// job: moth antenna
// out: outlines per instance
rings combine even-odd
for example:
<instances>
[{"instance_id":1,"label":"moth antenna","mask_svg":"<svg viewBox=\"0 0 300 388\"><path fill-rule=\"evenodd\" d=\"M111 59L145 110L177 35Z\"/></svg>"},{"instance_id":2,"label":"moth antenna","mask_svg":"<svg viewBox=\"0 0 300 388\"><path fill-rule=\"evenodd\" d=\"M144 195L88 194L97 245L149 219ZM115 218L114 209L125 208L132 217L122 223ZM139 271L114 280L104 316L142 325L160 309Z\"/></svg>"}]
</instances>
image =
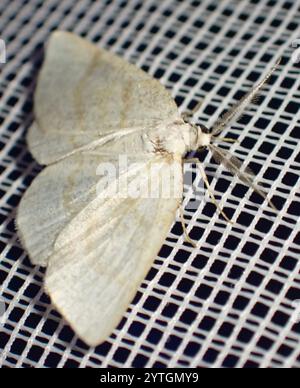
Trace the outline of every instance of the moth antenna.
<instances>
[{"instance_id":1,"label":"moth antenna","mask_svg":"<svg viewBox=\"0 0 300 388\"><path fill-rule=\"evenodd\" d=\"M251 102L253 104L258 104L260 101L262 97L261 93L258 93L258 94L254 96Z\"/></svg>"},{"instance_id":2,"label":"moth antenna","mask_svg":"<svg viewBox=\"0 0 300 388\"><path fill-rule=\"evenodd\" d=\"M259 102L262 96L261 93L257 92L259 93L253 96L251 101L249 102L249 106L252 104L257 105ZM245 116L245 111L241 112L239 116L237 115L235 119L234 118L235 122L238 122L242 120ZM228 112L226 112L218 119L216 123L219 123L223 121L223 120L227 118L225 117ZM237 107L238 103L234 105L233 104L232 110L236 105ZM216 138L217 138L216 134L215 137Z\"/></svg>"},{"instance_id":3,"label":"moth antenna","mask_svg":"<svg viewBox=\"0 0 300 388\"><path fill-rule=\"evenodd\" d=\"M282 59L280 58L273 67L262 80L249 91L240 101L233 105L233 107L218 119L212 128L212 135L216 136L222 132L226 128L230 126L240 118L247 107L258 98L259 93L261 92L264 86L268 81L273 74L278 68Z\"/></svg>"},{"instance_id":4,"label":"moth antenna","mask_svg":"<svg viewBox=\"0 0 300 388\"><path fill-rule=\"evenodd\" d=\"M238 139L223 137L225 138L221 137L212 137L214 143L215 142L221 142L232 143L232 144L236 143L240 143Z\"/></svg>"},{"instance_id":5,"label":"moth antenna","mask_svg":"<svg viewBox=\"0 0 300 388\"><path fill-rule=\"evenodd\" d=\"M277 212L278 210L271 200L268 197L263 188L262 188L254 182L256 177L253 171L249 167L244 167L242 162L234 156L227 151L216 146L211 144L209 148L213 155L213 157L217 163L221 164L232 173L232 175L236 176L245 184L251 188L256 192L262 197L267 200L271 208Z\"/></svg>"}]
</instances>

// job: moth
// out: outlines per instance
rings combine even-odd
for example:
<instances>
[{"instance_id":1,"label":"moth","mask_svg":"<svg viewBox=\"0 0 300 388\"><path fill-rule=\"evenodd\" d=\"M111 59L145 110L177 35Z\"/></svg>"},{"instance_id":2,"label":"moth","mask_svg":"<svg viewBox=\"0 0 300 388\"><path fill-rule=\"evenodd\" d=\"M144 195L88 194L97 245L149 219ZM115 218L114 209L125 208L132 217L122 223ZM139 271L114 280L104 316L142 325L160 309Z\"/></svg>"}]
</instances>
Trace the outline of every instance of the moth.
<instances>
[{"instance_id":1,"label":"moth","mask_svg":"<svg viewBox=\"0 0 300 388\"><path fill-rule=\"evenodd\" d=\"M259 84L247 94L209 130L203 125L190 124L184 120L171 96L160 83L141 70L109 52L101 49L68 32L56 31L50 37L43 66L39 75L34 98L35 120L29 129L27 136L29 149L36 160L45 167L25 193L20 204L17 216L17 226L21 240L33 264L46 267L45 287L53 303L75 331L87 344L94 346L104 341L118 324L159 251L181 205L183 190L183 166L185 154L207 146L217 161L221 163L244 182L265 197L261 188L254 183L254 175L250 170L242 168L242 163L217 145L219 134L234 122L259 92L278 66L274 66ZM133 188L148 187L150 174L158 184L154 196L128 196L126 190L128 183ZM177 190L176 195L163 196L164 176L167 171L168 184ZM99 167L108 165L114 168L115 179L108 181ZM119 155L128 155L128 166L120 166ZM201 165L200 169L206 182L206 176Z\"/></svg>"}]
</instances>

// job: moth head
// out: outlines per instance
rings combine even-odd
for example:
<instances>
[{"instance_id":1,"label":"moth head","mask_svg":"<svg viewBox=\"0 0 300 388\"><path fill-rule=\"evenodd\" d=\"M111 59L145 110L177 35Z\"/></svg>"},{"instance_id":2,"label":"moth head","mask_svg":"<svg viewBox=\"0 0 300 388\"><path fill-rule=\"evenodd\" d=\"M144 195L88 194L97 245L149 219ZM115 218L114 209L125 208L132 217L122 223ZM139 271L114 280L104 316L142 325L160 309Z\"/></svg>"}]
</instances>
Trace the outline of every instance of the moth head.
<instances>
[{"instance_id":1,"label":"moth head","mask_svg":"<svg viewBox=\"0 0 300 388\"><path fill-rule=\"evenodd\" d=\"M211 144L212 140L212 136L209 130L206 126L202 125L197 125L199 126L196 126L198 134L197 139L197 150L201 150L206 148Z\"/></svg>"},{"instance_id":2,"label":"moth head","mask_svg":"<svg viewBox=\"0 0 300 388\"><path fill-rule=\"evenodd\" d=\"M234 143L238 140L234 139L225 137L221 137L214 135L213 131L205 126L201 124L201 125L197 126L198 130L198 150L204 149L208 147L213 143L218 143L223 142L230 143Z\"/></svg>"}]
</instances>

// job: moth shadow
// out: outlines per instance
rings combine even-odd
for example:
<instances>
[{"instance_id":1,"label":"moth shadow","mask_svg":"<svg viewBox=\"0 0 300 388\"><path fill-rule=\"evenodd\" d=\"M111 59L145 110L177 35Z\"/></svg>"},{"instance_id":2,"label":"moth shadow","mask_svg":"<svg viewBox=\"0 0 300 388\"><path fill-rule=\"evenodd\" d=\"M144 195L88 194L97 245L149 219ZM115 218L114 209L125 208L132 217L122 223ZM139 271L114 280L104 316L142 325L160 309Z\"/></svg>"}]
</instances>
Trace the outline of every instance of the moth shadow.
<instances>
[{"instance_id":1,"label":"moth shadow","mask_svg":"<svg viewBox=\"0 0 300 388\"><path fill-rule=\"evenodd\" d=\"M5 213L0 216L5 217L2 230L3 239L8 253L10 261L17 261L20 257L19 251L23 249L18 235L18 231L15 222L20 201L24 193L31 183L34 178L43 168L33 159L26 142L26 134L34 119L33 110L33 97L36 85L38 74L44 58L44 50L40 44L33 51L29 58L26 62L28 70L21 78L18 85L18 91L22 98L22 105L18 108L17 112L8 125L7 130L7 138L12 139L12 133L18 132L16 139L12 144L7 143L7 154L3 158L3 164L5 168L9 162L10 170L10 174L4 179L8 180L5 204ZM31 267L29 261L25 260L29 267Z\"/></svg>"},{"instance_id":2,"label":"moth shadow","mask_svg":"<svg viewBox=\"0 0 300 388\"><path fill-rule=\"evenodd\" d=\"M28 130L32 124L34 120L34 95L36 88L39 73L43 63L45 55L45 50L43 44L39 44L33 51L29 59L29 69L24 78L22 79L21 83L22 89L23 87L24 102L21 108L20 116L22 129L23 129L20 135L19 140L25 151L22 155L20 162L22 162L26 165L35 163L38 167L39 166L32 156L27 146L26 137Z\"/></svg>"},{"instance_id":3,"label":"moth shadow","mask_svg":"<svg viewBox=\"0 0 300 388\"><path fill-rule=\"evenodd\" d=\"M34 120L34 93L35 93L38 76L45 56L45 52L43 44L39 44L33 51L30 56L28 70L21 82L21 86L23 87L24 102L21 108L20 117L20 125L22 130L17 141L21 151L15 157L15 163L20 174L21 172L20 178L22 182L21 194L28 188L32 181L36 176L43 169L32 156L27 145L26 136L28 131Z\"/></svg>"}]
</instances>

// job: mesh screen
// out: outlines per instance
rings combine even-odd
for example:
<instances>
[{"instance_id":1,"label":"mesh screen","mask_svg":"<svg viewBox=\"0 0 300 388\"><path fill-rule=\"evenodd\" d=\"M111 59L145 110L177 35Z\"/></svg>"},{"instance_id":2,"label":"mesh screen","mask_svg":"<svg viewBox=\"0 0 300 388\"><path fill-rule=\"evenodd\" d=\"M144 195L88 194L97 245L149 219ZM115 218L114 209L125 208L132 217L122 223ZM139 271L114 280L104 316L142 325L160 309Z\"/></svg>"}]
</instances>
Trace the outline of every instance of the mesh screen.
<instances>
[{"instance_id":1,"label":"mesh screen","mask_svg":"<svg viewBox=\"0 0 300 388\"><path fill-rule=\"evenodd\" d=\"M17 367L300 367L299 351L300 331L299 319L300 297L299 257L300 251L299 219L300 211L299 172L300 168L299 69L295 56L298 44L300 13L299 2L291 0L227 0L219 1L165 0L96 1L46 0L0 0L0 38L6 43L6 64L1 64L0 93L0 174L0 296L7 309L0 323L0 362L2 366ZM14 221L20 198L40 168L30 155L25 140L25 133L33 119L32 98L37 72L41 65L43 45L54 29L70 30L124 57L160 80L172 93L181 111L193 108L199 100L204 102L194 120L209 125L227 108L248 90L279 56L283 57L280 69L272 78L258 104L224 135L239 139L238 143L226 147L254 170L280 211L274 216L263 200L214 163L209 153L202 154L202 158L216 196L235 222L233 226L225 222L209 201L202 201L196 211L186 210L185 216L189 223L190 236L198 242L197 250L185 243L179 221L175 223L161 251L119 326L108 340L93 350L81 342L53 307L43 289L44 270L31 264L17 237ZM195 169L196 184L200 179Z\"/></svg>"}]
</instances>

